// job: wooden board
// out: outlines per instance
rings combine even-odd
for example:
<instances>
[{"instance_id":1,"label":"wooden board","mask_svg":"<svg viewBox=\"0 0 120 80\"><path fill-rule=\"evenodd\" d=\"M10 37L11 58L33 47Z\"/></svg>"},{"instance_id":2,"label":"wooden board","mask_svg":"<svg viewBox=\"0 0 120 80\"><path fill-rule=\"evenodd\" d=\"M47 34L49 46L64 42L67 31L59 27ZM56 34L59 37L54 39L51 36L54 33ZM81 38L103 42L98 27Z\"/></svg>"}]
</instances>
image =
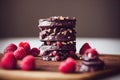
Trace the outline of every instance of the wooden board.
<instances>
[{"instance_id":1,"label":"wooden board","mask_svg":"<svg viewBox=\"0 0 120 80\"><path fill-rule=\"evenodd\" d=\"M100 71L92 72L80 73L79 70L79 65L81 61L82 60L76 60L77 66L76 72L71 74L65 74L61 73L58 71L58 67L60 63L60 62L44 61L42 61L40 57L36 57L36 70L32 71L23 71L19 69L15 70L6 70L0 69L0 80L5 79L9 79L13 80L17 79L16 80L20 79L25 80L29 79L30 80L36 79L37 80L87 80L98 79L109 76L113 75L120 72L120 55L100 55L100 59L104 60L104 61L106 65L104 70ZM19 65L21 61L18 61L18 67ZM3 55L0 55L0 60L2 56Z\"/></svg>"}]
</instances>

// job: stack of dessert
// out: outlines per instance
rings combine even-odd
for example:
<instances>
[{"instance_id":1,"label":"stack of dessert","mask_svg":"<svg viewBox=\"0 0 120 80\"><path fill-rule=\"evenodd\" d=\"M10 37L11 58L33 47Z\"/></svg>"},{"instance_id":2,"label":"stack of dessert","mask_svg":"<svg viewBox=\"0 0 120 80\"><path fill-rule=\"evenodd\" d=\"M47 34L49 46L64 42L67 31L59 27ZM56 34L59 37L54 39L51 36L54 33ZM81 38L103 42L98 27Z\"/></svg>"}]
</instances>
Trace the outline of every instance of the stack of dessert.
<instances>
[{"instance_id":1,"label":"stack of dessert","mask_svg":"<svg viewBox=\"0 0 120 80\"><path fill-rule=\"evenodd\" d=\"M76 37L76 32L74 28L75 28L76 24L76 19L75 17L69 18L71 17L54 16L53 16L51 17L50 17L46 19L41 19L39 20L39 24L38 26L40 30L39 37L40 41L44 42L43 43L40 47L40 49L43 60L59 61L66 59L68 57L78 58L77 57L75 53L76 49L76 41L75 43Z\"/></svg>"}]
</instances>

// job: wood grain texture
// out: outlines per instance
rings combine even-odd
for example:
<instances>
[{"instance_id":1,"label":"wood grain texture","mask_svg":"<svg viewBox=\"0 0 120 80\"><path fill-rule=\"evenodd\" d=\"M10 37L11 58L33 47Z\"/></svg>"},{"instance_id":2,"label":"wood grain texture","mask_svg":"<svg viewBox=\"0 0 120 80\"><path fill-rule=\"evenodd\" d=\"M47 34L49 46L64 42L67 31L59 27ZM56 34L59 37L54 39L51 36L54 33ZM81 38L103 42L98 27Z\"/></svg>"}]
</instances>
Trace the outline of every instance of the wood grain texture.
<instances>
[{"instance_id":1,"label":"wood grain texture","mask_svg":"<svg viewBox=\"0 0 120 80\"><path fill-rule=\"evenodd\" d=\"M106 65L104 70L100 71L92 72L80 73L79 70L79 65L81 61L82 60L76 60L77 65L76 72L71 74L65 74L61 73L58 71L58 67L60 63L60 62L44 61L42 61L40 57L36 57L36 70L32 71L23 71L19 69L19 66L21 61L18 61L18 69L14 70L8 70L0 69L0 80L7 79L16 80L20 79L25 80L29 79L30 80L34 80L32 79L37 80L85 80L98 79L109 76L113 75L120 72L120 56L110 55L100 55L100 59L104 60L104 61ZM0 55L0 60L1 58L4 55Z\"/></svg>"}]
</instances>

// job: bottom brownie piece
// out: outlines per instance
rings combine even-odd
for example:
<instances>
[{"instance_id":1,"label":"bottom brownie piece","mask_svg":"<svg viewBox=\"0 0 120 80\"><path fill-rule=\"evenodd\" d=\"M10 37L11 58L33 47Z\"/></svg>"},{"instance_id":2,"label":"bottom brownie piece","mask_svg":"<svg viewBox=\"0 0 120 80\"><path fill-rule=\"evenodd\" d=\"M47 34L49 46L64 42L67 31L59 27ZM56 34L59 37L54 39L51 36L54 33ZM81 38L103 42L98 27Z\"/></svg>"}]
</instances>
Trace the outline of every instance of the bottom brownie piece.
<instances>
[{"instance_id":1,"label":"bottom brownie piece","mask_svg":"<svg viewBox=\"0 0 120 80\"><path fill-rule=\"evenodd\" d=\"M65 50L67 51L63 50L56 50L58 51L53 50L51 51L45 51L42 55L42 59L48 61L60 61L64 60L69 57L71 57L75 59L79 59L75 53L75 51L71 51Z\"/></svg>"}]
</instances>

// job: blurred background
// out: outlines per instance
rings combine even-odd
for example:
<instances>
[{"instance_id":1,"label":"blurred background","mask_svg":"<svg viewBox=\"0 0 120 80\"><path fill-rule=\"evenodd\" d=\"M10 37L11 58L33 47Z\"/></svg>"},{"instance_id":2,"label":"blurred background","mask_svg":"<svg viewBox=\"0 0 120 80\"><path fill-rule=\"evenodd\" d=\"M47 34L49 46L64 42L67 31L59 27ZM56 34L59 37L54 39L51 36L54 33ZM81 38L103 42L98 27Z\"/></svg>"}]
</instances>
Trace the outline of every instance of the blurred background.
<instances>
[{"instance_id":1,"label":"blurred background","mask_svg":"<svg viewBox=\"0 0 120 80\"><path fill-rule=\"evenodd\" d=\"M0 36L1 38L5 37L38 37L39 30L37 26L38 24L38 20L41 18L46 18L52 16L65 16L76 17L77 19L77 24L76 29L77 33L77 37L90 37L115 38L120 38L120 0L0 0Z\"/></svg>"}]
</instances>

